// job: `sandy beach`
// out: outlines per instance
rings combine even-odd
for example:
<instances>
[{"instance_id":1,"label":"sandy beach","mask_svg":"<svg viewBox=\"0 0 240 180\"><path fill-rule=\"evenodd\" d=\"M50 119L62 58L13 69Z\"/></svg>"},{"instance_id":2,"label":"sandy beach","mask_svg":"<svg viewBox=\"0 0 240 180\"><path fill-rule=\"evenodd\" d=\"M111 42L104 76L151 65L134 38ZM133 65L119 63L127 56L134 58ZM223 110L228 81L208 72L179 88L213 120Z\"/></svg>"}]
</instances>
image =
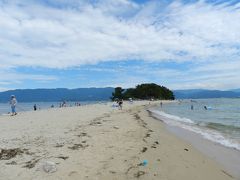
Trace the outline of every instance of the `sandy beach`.
<instances>
[{"instance_id":1,"label":"sandy beach","mask_svg":"<svg viewBox=\"0 0 240 180\"><path fill-rule=\"evenodd\" d=\"M217 180L240 179L230 173L221 165L198 150L188 142L181 139L167 130L162 122L151 117L147 110L150 106L159 105L159 102L140 101L132 104L124 103L123 111L112 107L112 103L87 105L78 107L56 108L31 112L23 112L14 117L6 116L0 116L0 180L12 180L16 179L25 180L46 180L62 180L97 179L101 180L152 179L175 180L179 179L190 180ZM47 173L46 165L52 165Z\"/></svg>"}]
</instances>

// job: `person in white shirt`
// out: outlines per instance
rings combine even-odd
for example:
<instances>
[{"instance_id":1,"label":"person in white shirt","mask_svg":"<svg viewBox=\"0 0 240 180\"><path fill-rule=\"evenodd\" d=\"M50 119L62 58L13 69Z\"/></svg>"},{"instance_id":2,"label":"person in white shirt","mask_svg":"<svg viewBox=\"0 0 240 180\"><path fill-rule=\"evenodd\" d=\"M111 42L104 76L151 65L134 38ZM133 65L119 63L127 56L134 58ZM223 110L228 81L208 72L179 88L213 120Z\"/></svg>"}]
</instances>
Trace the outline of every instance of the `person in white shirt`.
<instances>
[{"instance_id":1,"label":"person in white shirt","mask_svg":"<svg viewBox=\"0 0 240 180\"><path fill-rule=\"evenodd\" d=\"M12 116L17 115L16 111L16 107L17 101L15 96L13 94L11 97L10 103L12 112L11 116L12 114Z\"/></svg>"}]
</instances>

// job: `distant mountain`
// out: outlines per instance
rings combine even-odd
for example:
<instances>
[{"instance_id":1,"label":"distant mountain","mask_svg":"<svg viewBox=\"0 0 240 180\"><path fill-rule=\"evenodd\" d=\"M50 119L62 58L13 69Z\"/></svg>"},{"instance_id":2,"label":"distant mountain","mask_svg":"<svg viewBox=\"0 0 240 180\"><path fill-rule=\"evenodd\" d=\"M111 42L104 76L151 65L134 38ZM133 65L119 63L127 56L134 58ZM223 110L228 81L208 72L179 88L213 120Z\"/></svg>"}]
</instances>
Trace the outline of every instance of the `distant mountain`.
<instances>
[{"instance_id":1,"label":"distant mountain","mask_svg":"<svg viewBox=\"0 0 240 180\"><path fill-rule=\"evenodd\" d=\"M8 102L11 95L16 95L18 102L49 102L64 101L62 100L69 101L102 101L109 100L112 95L112 92L114 92L114 88L109 87L107 88L88 88L68 89L64 88L50 89L23 89L11 90L3 92L0 92L0 102ZM213 98L233 98L240 97L240 89L231 90L227 91L212 90L194 89L190 89L188 90L174 90L173 92L176 99L190 99Z\"/></svg>"},{"instance_id":2,"label":"distant mountain","mask_svg":"<svg viewBox=\"0 0 240 180\"><path fill-rule=\"evenodd\" d=\"M18 101L21 102L47 102L64 101L62 100L69 101L97 101L110 100L111 95L114 90L115 89L110 87L108 88L88 88L68 89L63 88L51 89L23 89L11 90L3 92L0 92L0 102L8 102L11 95L15 95Z\"/></svg>"},{"instance_id":3,"label":"distant mountain","mask_svg":"<svg viewBox=\"0 0 240 180\"><path fill-rule=\"evenodd\" d=\"M195 89L192 89L188 90L175 90L173 91L176 99L195 99L212 98L233 98L240 97L240 91L229 91L211 90Z\"/></svg>"},{"instance_id":4,"label":"distant mountain","mask_svg":"<svg viewBox=\"0 0 240 180\"><path fill-rule=\"evenodd\" d=\"M229 91L237 92L240 92L240 88L238 89L233 89Z\"/></svg>"}]
</instances>

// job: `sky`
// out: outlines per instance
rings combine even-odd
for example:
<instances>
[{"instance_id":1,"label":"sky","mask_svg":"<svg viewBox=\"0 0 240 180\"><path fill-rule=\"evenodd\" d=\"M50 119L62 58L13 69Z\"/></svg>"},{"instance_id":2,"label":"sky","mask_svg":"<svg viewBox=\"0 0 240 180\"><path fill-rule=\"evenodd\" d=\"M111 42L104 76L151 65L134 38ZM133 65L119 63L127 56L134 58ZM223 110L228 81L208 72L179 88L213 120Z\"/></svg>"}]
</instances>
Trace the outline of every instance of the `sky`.
<instances>
[{"instance_id":1,"label":"sky","mask_svg":"<svg viewBox=\"0 0 240 180\"><path fill-rule=\"evenodd\" d=\"M240 0L128 0L0 0L0 92L11 89L42 88L69 88L92 87L113 87L120 86L124 88L132 87L142 83L156 83L172 89L217 89L222 90L240 88Z\"/></svg>"}]
</instances>

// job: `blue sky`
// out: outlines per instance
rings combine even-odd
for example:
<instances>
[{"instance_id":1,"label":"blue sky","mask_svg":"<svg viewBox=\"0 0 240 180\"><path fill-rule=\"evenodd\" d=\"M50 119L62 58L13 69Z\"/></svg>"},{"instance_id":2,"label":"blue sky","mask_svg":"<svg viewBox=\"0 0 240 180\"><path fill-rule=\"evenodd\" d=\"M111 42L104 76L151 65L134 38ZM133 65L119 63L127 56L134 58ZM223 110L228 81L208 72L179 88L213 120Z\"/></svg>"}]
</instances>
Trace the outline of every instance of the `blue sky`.
<instances>
[{"instance_id":1,"label":"blue sky","mask_svg":"<svg viewBox=\"0 0 240 180\"><path fill-rule=\"evenodd\" d=\"M125 88L134 86L138 84L152 82L169 87L171 89L190 89L194 88L215 89L231 89L240 88L240 2L236 0L229 1L219 0L198 0L103 0L8 0L0 0L0 91L23 88L54 88L63 87L67 88L90 87L110 87L121 86Z\"/></svg>"}]
</instances>

